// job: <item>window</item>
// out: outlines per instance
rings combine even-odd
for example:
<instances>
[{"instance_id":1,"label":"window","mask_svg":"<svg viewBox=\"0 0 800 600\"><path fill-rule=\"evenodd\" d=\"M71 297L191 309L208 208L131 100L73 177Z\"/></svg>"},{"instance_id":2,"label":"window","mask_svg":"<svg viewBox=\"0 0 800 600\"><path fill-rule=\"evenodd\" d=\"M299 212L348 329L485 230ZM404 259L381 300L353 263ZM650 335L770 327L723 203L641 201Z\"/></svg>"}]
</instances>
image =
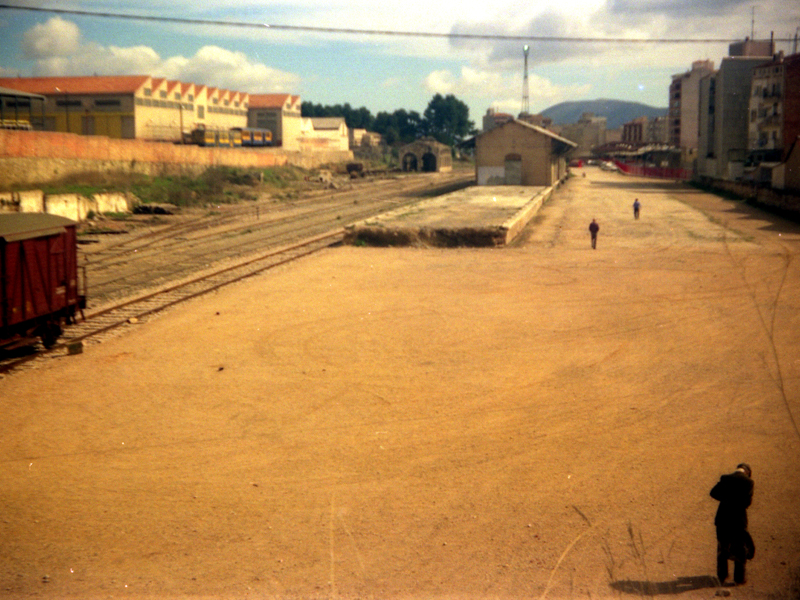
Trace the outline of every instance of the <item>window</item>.
<instances>
[{"instance_id":1,"label":"window","mask_svg":"<svg viewBox=\"0 0 800 600\"><path fill-rule=\"evenodd\" d=\"M93 104L98 107L120 107L122 102L118 99L96 99Z\"/></svg>"},{"instance_id":2,"label":"window","mask_svg":"<svg viewBox=\"0 0 800 600\"><path fill-rule=\"evenodd\" d=\"M204 106L198 105L197 108L197 115L199 119L201 119L205 118L205 115Z\"/></svg>"},{"instance_id":3,"label":"window","mask_svg":"<svg viewBox=\"0 0 800 600\"><path fill-rule=\"evenodd\" d=\"M167 92L162 90L159 93L160 98L164 99L167 98Z\"/></svg>"},{"instance_id":4,"label":"window","mask_svg":"<svg viewBox=\"0 0 800 600\"><path fill-rule=\"evenodd\" d=\"M144 88L143 90L143 94L148 97L152 95L152 90L149 88Z\"/></svg>"}]
</instances>

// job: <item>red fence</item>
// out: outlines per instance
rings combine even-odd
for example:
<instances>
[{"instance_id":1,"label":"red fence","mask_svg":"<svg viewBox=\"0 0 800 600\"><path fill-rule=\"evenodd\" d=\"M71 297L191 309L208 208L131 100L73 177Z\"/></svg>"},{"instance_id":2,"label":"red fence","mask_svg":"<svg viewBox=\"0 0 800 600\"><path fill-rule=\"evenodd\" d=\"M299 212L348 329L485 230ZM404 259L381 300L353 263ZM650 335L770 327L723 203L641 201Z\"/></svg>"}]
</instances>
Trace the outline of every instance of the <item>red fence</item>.
<instances>
[{"instance_id":1,"label":"red fence","mask_svg":"<svg viewBox=\"0 0 800 600\"><path fill-rule=\"evenodd\" d=\"M628 164L618 161L614 161L623 173L631 175L658 178L685 180L691 180L693 173L690 169L655 167L648 167L640 165L634 165Z\"/></svg>"}]
</instances>

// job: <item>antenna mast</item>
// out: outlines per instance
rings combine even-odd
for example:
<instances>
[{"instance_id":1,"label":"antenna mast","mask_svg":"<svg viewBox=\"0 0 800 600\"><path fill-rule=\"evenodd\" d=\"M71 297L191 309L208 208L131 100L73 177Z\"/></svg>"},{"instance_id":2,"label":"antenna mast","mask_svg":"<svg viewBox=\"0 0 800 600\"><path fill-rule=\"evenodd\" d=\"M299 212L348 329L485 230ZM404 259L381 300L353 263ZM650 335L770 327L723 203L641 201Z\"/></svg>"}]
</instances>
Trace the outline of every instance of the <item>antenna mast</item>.
<instances>
[{"instance_id":1,"label":"antenna mast","mask_svg":"<svg viewBox=\"0 0 800 600\"><path fill-rule=\"evenodd\" d=\"M525 115L529 114L529 93L528 70L528 60L529 46L525 45L523 48L524 58L524 70L523 85L522 108L521 113Z\"/></svg>"}]
</instances>

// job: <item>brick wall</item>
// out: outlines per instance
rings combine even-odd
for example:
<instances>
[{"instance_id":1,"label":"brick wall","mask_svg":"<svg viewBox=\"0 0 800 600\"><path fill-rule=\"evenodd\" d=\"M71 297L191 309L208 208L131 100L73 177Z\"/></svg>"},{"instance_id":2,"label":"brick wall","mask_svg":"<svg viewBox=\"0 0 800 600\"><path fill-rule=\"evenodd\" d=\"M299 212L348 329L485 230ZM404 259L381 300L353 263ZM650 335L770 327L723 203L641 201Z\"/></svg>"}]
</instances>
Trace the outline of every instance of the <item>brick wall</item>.
<instances>
[{"instance_id":1,"label":"brick wall","mask_svg":"<svg viewBox=\"0 0 800 600\"><path fill-rule=\"evenodd\" d=\"M279 149L206 148L197 146L118 139L96 136L82 136L68 133L6 130L0 129L0 187L39 184L67 174L91 171L118 171L150 174L163 173L174 174L199 172L211 166L226 166L246 168L266 168L285 165L290 162L289 157Z\"/></svg>"}]
</instances>

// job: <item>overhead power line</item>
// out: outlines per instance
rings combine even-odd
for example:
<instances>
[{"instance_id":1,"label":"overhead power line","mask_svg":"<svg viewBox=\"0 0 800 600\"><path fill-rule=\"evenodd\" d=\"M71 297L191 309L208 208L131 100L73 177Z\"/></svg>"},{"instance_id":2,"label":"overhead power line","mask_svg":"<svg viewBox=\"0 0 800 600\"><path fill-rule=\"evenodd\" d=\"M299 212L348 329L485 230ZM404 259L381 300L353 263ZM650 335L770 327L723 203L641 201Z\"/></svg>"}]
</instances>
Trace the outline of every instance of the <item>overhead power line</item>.
<instances>
[{"instance_id":1,"label":"overhead power line","mask_svg":"<svg viewBox=\"0 0 800 600\"><path fill-rule=\"evenodd\" d=\"M719 38L619 38L518 35L459 33L444 33L413 31L376 30L366 29L301 26L236 21L200 19L93 11L23 6L0 4L0 9L8 9L91 17L128 20L175 23L192 25L234 27L243 28L344 35L360 35L474 40L496 41L529 42L607 43L622 44L653 44L732 43L742 40ZM791 38L773 38L775 42L792 42Z\"/></svg>"}]
</instances>

